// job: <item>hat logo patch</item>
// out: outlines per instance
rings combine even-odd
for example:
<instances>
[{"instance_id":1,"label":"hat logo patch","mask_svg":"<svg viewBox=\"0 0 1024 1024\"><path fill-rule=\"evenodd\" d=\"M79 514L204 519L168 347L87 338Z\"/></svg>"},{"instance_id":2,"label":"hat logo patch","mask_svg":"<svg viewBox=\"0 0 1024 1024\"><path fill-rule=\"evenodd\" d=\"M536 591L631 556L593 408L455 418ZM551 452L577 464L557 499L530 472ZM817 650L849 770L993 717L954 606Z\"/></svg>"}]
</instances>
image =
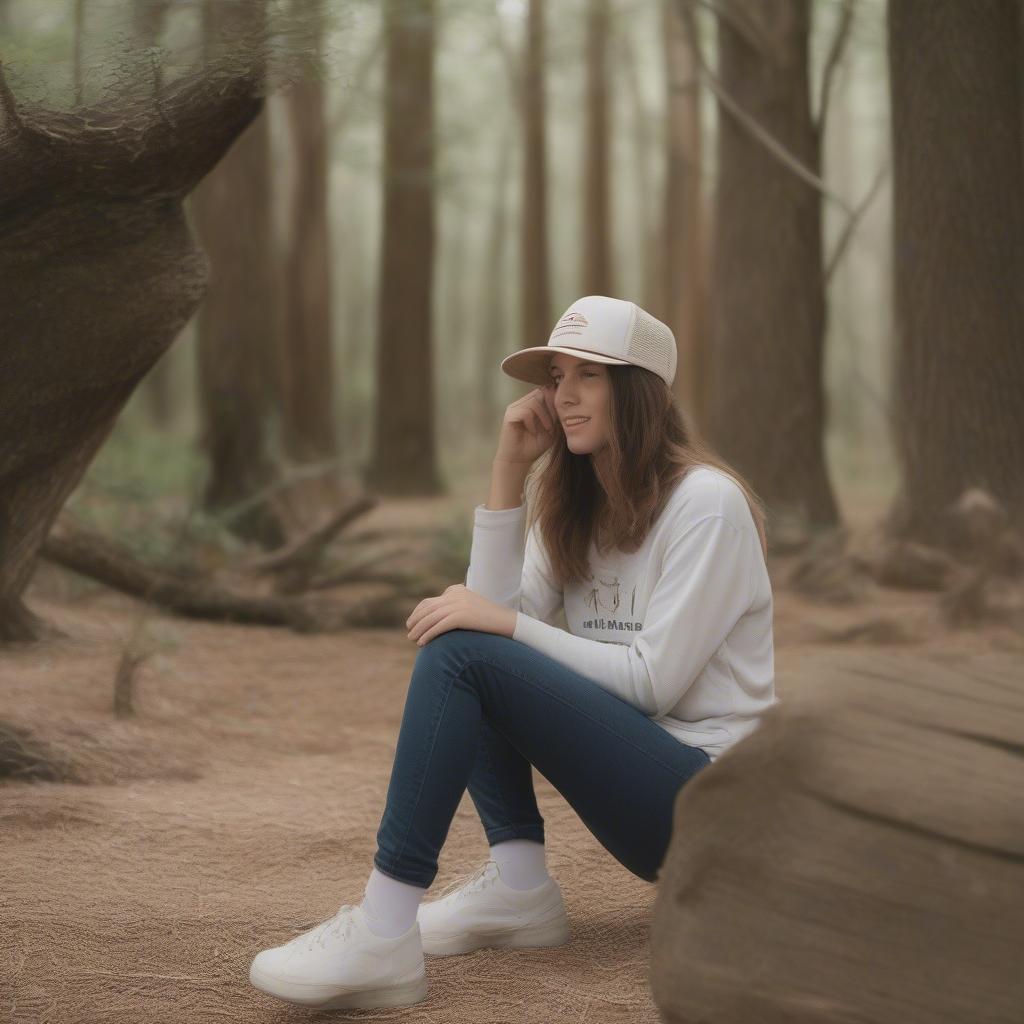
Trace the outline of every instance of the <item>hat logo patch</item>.
<instances>
[{"instance_id":1,"label":"hat logo patch","mask_svg":"<svg viewBox=\"0 0 1024 1024\"><path fill-rule=\"evenodd\" d=\"M574 311L570 311L561 318L556 326L552 336L555 337L565 334L581 334L584 327L588 326L588 321L582 313Z\"/></svg>"}]
</instances>

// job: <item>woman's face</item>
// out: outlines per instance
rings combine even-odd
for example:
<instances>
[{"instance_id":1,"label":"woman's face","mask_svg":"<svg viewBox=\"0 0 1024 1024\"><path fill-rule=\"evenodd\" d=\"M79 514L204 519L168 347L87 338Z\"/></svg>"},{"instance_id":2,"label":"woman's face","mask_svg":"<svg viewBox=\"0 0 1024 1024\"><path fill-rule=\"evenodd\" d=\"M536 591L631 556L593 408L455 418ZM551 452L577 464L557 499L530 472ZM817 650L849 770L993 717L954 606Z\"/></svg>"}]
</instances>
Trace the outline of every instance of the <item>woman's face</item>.
<instances>
[{"instance_id":1,"label":"woman's face","mask_svg":"<svg viewBox=\"0 0 1024 1024\"><path fill-rule=\"evenodd\" d=\"M611 381L606 365L557 352L551 358L549 369L554 390L554 405L566 438L568 448L575 454L595 455L606 446L610 428L609 410L611 389ZM582 417L587 418L577 425Z\"/></svg>"}]
</instances>

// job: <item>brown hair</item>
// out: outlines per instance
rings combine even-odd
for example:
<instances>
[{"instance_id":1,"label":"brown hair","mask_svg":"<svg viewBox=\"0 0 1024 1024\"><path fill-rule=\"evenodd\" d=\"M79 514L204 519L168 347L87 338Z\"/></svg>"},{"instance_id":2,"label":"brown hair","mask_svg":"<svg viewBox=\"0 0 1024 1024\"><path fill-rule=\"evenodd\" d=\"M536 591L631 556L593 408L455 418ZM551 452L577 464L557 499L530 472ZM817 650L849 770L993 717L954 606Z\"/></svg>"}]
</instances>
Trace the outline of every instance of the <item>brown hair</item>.
<instances>
[{"instance_id":1,"label":"brown hair","mask_svg":"<svg viewBox=\"0 0 1024 1024\"><path fill-rule=\"evenodd\" d=\"M608 364L611 392L609 405L610 435L601 465L588 455L577 455L567 447L564 431L558 430L553 445L529 474L530 527L537 521L557 586L589 578L588 555L592 539L601 555L614 548L627 552L637 551L677 484L695 465L711 466L729 475L744 492L765 554L767 550L763 505L745 481L696 434L669 387L660 377L643 367Z\"/></svg>"}]
</instances>

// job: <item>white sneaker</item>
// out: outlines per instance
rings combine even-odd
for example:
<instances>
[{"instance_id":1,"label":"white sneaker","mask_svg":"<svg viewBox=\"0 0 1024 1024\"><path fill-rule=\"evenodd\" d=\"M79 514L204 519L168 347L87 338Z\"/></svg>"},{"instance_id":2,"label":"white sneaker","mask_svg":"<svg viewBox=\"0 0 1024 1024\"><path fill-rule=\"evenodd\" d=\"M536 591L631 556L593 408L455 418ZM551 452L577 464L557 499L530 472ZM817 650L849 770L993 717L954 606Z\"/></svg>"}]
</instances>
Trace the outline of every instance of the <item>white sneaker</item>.
<instances>
[{"instance_id":1,"label":"white sneaker","mask_svg":"<svg viewBox=\"0 0 1024 1024\"><path fill-rule=\"evenodd\" d=\"M476 872L451 884L438 900L420 904L418 915L423 950L428 955L443 956L464 953L485 947L522 948L556 946L569 942L570 934L568 919L559 886L551 877L535 889L522 891L511 888L501 878L497 862L490 858Z\"/></svg>"},{"instance_id":2,"label":"white sneaker","mask_svg":"<svg viewBox=\"0 0 1024 1024\"><path fill-rule=\"evenodd\" d=\"M260 952L252 962L249 975L251 983L263 992L294 1004L325 1009L405 1006L425 1000L427 991L423 952L418 923L397 939L379 937L369 929L361 907L346 904L331 918L280 946Z\"/></svg>"}]
</instances>

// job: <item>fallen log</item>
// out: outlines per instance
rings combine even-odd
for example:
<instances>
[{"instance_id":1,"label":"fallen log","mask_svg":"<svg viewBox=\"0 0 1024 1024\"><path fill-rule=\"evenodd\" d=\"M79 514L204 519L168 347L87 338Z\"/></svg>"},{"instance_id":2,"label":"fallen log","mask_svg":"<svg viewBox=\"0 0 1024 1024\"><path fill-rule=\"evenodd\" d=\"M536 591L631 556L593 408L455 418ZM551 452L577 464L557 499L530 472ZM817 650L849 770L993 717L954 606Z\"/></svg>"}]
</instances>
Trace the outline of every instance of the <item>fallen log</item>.
<instances>
[{"instance_id":1,"label":"fallen log","mask_svg":"<svg viewBox=\"0 0 1024 1024\"><path fill-rule=\"evenodd\" d=\"M284 625L301 632L328 632L351 628L391 628L403 625L417 600L441 592L446 584L430 575L373 573L365 566L355 567L321 581L311 580L311 587L319 589L359 581L393 585L395 591L344 607L333 601L312 599L306 596L258 595L242 593L194 573L144 563L126 547L65 517L60 518L39 551L43 558L131 596L173 612L193 618L267 625Z\"/></svg>"},{"instance_id":2,"label":"fallen log","mask_svg":"<svg viewBox=\"0 0 1024 1024\"><path fill-rule=\"evenodd\" d=\"M659 879L652 929L651 983L655 1000L667 1024L834 1024L838 1022L888 1024L1018 1024L1024 1004L1024 803L1024 678L1019 657L990 655L954 660L910 655L861 655L802 662L800 677L781 681L787 697L769 712L758 729L681 789L674 808L674 832Z\"/></svg>"},{"instance_id":3,"label":"fallen log","mask_svg":"<svg viewBox=\"0 0 1024 1024\"><path fill-rule=\"evenodd\" d=\"M326 628L330 618L302 598L240 594L203 578L170 569L147 566L124 546L65 518L60 519L43 543L40 554L51 562L96 580L119 591L189 617L267 625L286 625L304 633Z\"/></svg>"}]
</instances>

